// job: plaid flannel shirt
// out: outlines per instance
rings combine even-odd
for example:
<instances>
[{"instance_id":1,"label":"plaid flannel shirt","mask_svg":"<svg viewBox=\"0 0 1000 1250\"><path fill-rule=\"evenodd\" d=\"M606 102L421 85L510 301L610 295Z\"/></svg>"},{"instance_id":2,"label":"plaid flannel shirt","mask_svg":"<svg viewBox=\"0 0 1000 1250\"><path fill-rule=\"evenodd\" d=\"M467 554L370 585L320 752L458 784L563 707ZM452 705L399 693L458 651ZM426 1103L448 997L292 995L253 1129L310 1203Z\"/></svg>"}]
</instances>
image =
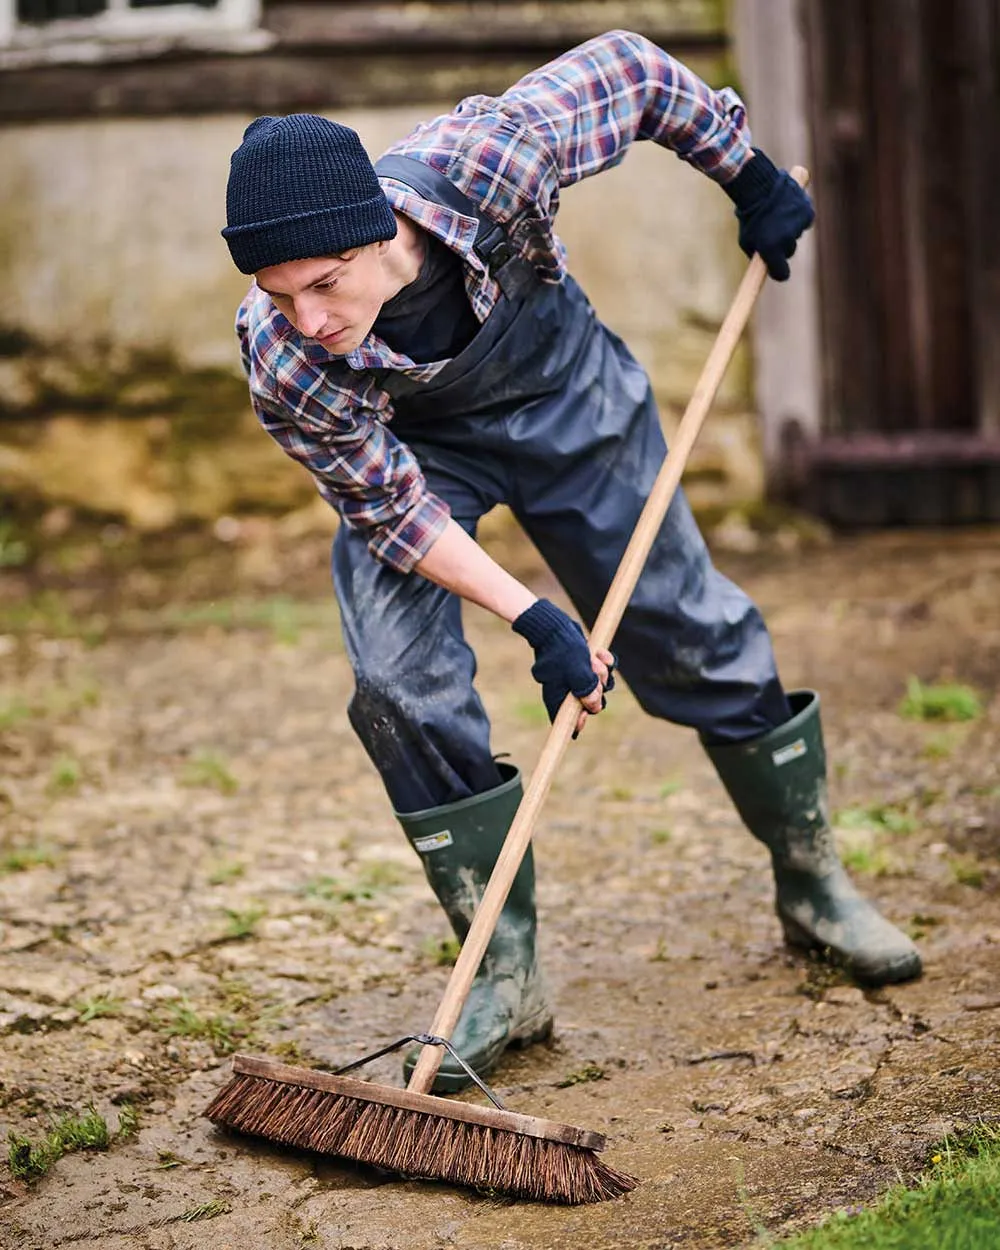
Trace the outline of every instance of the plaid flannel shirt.
<instances>
[{"instance_id":1,"label":"plaid flannel shirt","mask_svg":"<svg viewBox=\"0 0 1000 1250\"><path fill-rule=\"evenodd\" d=\"M670 149L720 184L733 179L751 155L744 105L731 89L716 92L643 36L616 30L589 41L521 79L500 97L470 96L449 113L420 126L389 151L420 160L446 175L491 218L505 225L518 253L531 263L544 281L559 282L566 272L564 248L552 229L561 188L620 163L633 141L646 138ZM419 380L431 380L447 362L420 364L392 350L374 332L350 355L336 357L316 342L300 335L266 295L253 285L239 308L236 326L255 410L262 424L288 454L311 470L321 493L349 525L367 532L370 553L405 574L423 557L448 522L448 507L428 490L415 456L391 431L392 401L367 372L373 368L399 370ZM464 265L466 289L475 315L483 323L499 299L499 288L473 250L477 222L419 197L396 181L381 179L389 204L460 255Z\"/></svg>"}]
</instances>

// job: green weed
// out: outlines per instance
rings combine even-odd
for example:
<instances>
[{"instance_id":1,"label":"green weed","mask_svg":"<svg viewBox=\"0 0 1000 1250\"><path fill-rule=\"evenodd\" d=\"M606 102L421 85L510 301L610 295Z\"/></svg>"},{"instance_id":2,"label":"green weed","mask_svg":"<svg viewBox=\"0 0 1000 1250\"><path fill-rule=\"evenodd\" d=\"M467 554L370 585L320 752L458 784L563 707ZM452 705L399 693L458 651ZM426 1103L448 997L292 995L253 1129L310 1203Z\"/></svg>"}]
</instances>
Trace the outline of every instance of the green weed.
<instances>
[{"instance_id":1,"label":"green weed","mask_svg":"<svg viewBox=\"0 0 1000 1250\"><path fill-rule=\"evenodd\" d=\"M62 755L56 760L51 769L48 788L51 793L68 794L77 789L82 779L83 771L80 762L72 756Z\"/></svg>"},{"instance_id":2,"label":"green weed","mask_svg":"<svg viewBox=\"0 0 1000 1250\"><path fill-rule=\"evenodd\" d=\"M453 966L457 960L461 945L456 937L450 936L442 939L436 939L432 937L425 938L421 946L421 953L436 966Z\"/></svg>"},{"instance_id":3,"label":"green weed","mask_svg":"<svg viewBox=\"0 0 1000 1250\"><path fill-rule=\"evenodd\" d=\"M126 1140L138 1133L139 1123L139 1113L131 1103L124 1103L119 1107L118 1118L118 1128L115 1135L115 1140Z\"/></svg>"},{"instance_id":4,"label":"green weed","mask_svg":"<svg viewBox=\"0 0 1000 1250\"><path fill-rule=\"evenodd\" d=\"M960 684L925 685L917 677L911 677L907 684L907 692L899 707L899 714L905 718L926 721L960 722L976 719L981 715L982 705L979 695L972 687Z\"/></svg>"},{"instance_id":5,"label":"green weed","mask_svg":"<svg viewBox=\"0 0 1000 1250\"><path fill-rule=\"evenodd\" d=\"M37 866L54 866L56 860L53 852L49 849L38 844L33 844L25 847L13 849L0 855L0 875L24 871Z\"/></svg>"},{"instance_id":6,"label":"green weed","mask_svg":"<svg viewBox=\"0 0 1000 1250\"><path fill-rule=\"evenodd\" d=\"M659 789L659 799L666 799L679 792L683 789L683 782L676 780L669 780L661 785Z\"/></svg>"},{"instance_id":7,"label":"green weed","mask_svg":"<svg viewBox=\"0 0 1000 1250\"><path fill-rule=\"evenodd\" d=\"M13 728L24 721L31 719L33 715L32 709L19 697L0 703L0 731L5 731Z\"/></svg>"},{"instance_id":8,"label":"green weed","mask_svg":"<svg viewBox=\"0 0 1000 1250\"><path fill-rule=\"evenodd\" d=\"M239 789L238 782L230 771L224 758L220 754L210 751L196 753L187 763L181 773L180 782L183 786L213 788L225 795L232 795Z\"/></svg>"},{"instance_id":9,"label":"green weed","mask_svg":"<svg viewBox=\"0 0 1000 1250\"><path fill-rule=\"evenodd\" d=\"M336 608L327 602L302 603L285 596L257 601L240 599L216 600L207 603L173 606L131 621L133 628L149 631L155 629L179 632L214 629L230 632L241 630L260 630L270 632L276 642L288 645L298 643L302 630L310 627L319 628L327 626Z\"/></svg>"},{"instance_id":10,"label":"green weed","mask_svg":"<svg viewBox=\"0 0 1000 1250\"><path fill-rule=\"evenodd\" d=\"M30 1181L45 1175L56 1161L65 1154L76 1150L107 1150L113 1141L128 1136L129 1132L111 1135L106 1121L93 1106L88 1106L82 1115L67 1115L56 1121L40 1142L33 1142L30 1138L12 1131L9 1135L8 1163L13 1176L18 1179Z\"/></svg>"},{"instance_id":11,"label":"green weed","mask_svg":"<svg viewBox=\"0 0 1000 1250\"><path fill-rule=\"evenodd\" d=\"M892 861L884 849L870 843L857 842L841 847L841 860L848 869L861 874L876 877L888 876L892 869Z\"/></svg>"},{"instance_id":12,"label":"green weed","mask_svg":"<svg viewBox=\"0 0 1000 1250\"><path fill-rule=\"evenodd\" d=\"M900 806L891 804L874 804L865 806L846 807L834 813L833 820L834 826L845 830L860 829L897 834L908 834L914 832L917 826L914 818Z\"/></svg>"},{"instance_id":13,"label":"green weed","mask_svg":"<svg viewBox=\"0 0 1000 1250\"><path fill-rule=\"evenodd\" d=\"M87 1023L97 1018L115 1016L119 1014L123 1006L123 1001L106 994L100 994L90 998L77 1001L74 1005L79 1014L80 1023Z\"/></svg>"},{"instance_id":14,"label":"green weed","mask_svg":"<svg viewBox=\"0 0 1000 1250\"><path fill-rule=\"evenodd\" d=\"M837 1211L817 1228L780 1243L782 1250L982 1250L996 1244L1000 1210L1000 1127L979 1125L965 1134L948 1137L930 1156L927 1167L916 1179L914 1187L897 1186L888 1191L873 1208L859 1212Z\"/></svg>"},{"instance_id":15,"label":"green weed","mask_svg":"<svg viewBox=\"0 0 1000 1250\"><path fill-rule=\"evenodd\" d=\"M924 742L921 752L922 756L929 760L950 758L958 744L958 736L953 732L946 731L931 736Z\"/></svg>"},{"instance_id":16,"label":"green weed","mask_svg":"<svg viewBox=\"0 0 1000 1250\"><path fill-rule=\"evenodd\" d=\"M267 914L265 909L257 907L251 907L244 910L225 908L225 913L228 918L227 926L222 936L222 940L241 940L255 935L257 925Z\"/></svg>"},{"instance_id":17,"label":"green weed","mask_svg":"<svg viewBox=\"0 0 1000 1250\"><path fill-rule=\"evenodd\" d=\"M926 936L927 932L941 923L940 919L932 915L917 913L912 916L907 927L908 934L914 941L919 940Z\"/></svg>"},{"instance_id":18,"label":"green weed","mask_svg":"<svg viewBox=\"0 0 1000 1250\"><path fill-rule=\"evenodd\" d=\"M176 1218L176 1222L195 1222L205 1219L209 1219L232 1212L232 1208L229 1203L219 1200L214 1200L199 1205L188 1210Z\"/></svg>"},{"instance_id":19,"label":"green weed","mask_svg":"<svg viewBox=\"0 0 1000 1250\"><path fill-rule=\"evenodd\" d=\"M89 645L94 645L103 639L109 627L107 619L99 615L81 616L76 613L62 594L51 589L13 604L6 604L0 614L0 628L3 632L20 635L33 634L59 638L79 638Z\"/></svg>"},{"instance_id":20,"label":"green weed","mask_svg":"<svg viewBox=\"0 0 1000 1250\"><path fill-rule=\"evenodd\" d=\"M209 885L215 886L229 883L240 878L245 874L246 868L245 864L237 861L222 862L210 872L207 879Z\"/></svg>"},{"instance_id":21,"label":"green weed","mask_svg":"<svg viewBox=\"0 0 1000 1250\"><path fill-rule=\"evenodd\" d=\"M614 801L629 801L634 798L634 792L632 788L624 785L615 785L607 788L606 792L606 797Z\"/></svg>"},{"instance_id":22,"label":"green weed","mask_svg":"<svg viewBox=\"0 0 1000 1250\"><path fill-rule=\"evenodd\" d=\"M568 1075L562 1080L556 1083L556 1088L567 1088L577 1084L599 1081L605 1079L606 1075L605 1069L593 1063L589 1063L582 1068Z\"/></svg>"},{"instance_id":23,"label":"green weed","mask_svg":"<svg viewBox=\"0 0 1000 1250\"><path fill-rule=\"evenodd\" d=\"M655 845L663 845L669 843L673 837L672 832L669 828L661 827L650 831L649 837L651 842Z\"/></svg>"},{"instance_id":24,"label":"green weed","mask_svg":"<svg viewBox=\"0 0 1000 1250\"><path fill-rule=\"evenodd\" d=\"M517 701L513 708L514 716L523 724L530 726L543 726L549 723L547 711L543 703L537 699Z\"/></svg>"},{"instance_id":25,"label":"green weed","mask_svg":"<svg viewBox=\"0 0 1000 1250\"><path fill-rule=\"evenodd\" d=\"M0 703L0 730L8 730L26 721L51 717L67 717L84 708L95 706L100 700L100 688L92 682L85 682L76 685L57 686L38 692L29 700L21 695Z\"/></svg>"},{"instance_id":26,"label":"green weed","mask_svg":"<svg viewBox=\"0 0 1000 1250\"><path fill-rule=\"evenodd\" d=\"M231 1054L241 1043L249 1041L253 1030L244 1022L228 1014L214 1013L202 1014L186 1003L174 1003L169 1006L155 1023L167 1037L178 1037L207 1041L217 1055Z\"/></svg>"},{"instance_id":27,"label":"green weed","mask_svg":"<svg viewBox=\"0 0 1000 1250\"><path fill-rule=\"evenodd\" d=\"M373 861L362 863L353 882L345 882L327 875L321 875L306 882L300 891L308 897L326 902L343 903L373 899L379 894L397 887L405 881L406 875L400 866L392 861Z\"/></svg>"},{"instance_id":28,"label":"green weed","mask_svg":"<svg viewBox=\"0 0 1000 1250\"><path fill-rule=\"evenodd\" d=\"M982 888L985 880L985 871L974 859L954 859L948 862L953 879L958 883L975 888Z\"/></svg>"},{"instance_id":29,"label":"green weed","mask_svg":"<svg viewBox=\"0 0 1000 1250\"><path fill-rule=\"evenodd\" d=\"M13 527L9 521L0 521L0 568L14 568L21 567L27 563L30 557L29 545L17 536Z\"/></svg>"}]
</instances>

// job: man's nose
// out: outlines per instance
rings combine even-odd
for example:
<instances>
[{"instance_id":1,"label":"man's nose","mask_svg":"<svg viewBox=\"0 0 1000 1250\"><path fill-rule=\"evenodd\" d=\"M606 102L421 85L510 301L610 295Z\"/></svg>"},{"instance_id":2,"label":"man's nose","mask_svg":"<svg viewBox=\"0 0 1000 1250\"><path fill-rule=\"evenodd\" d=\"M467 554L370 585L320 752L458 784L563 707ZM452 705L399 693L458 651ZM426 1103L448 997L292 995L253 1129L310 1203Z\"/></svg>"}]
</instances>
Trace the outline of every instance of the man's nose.
<instances>
[{"instance_id":1,"label":"man's nose","mask_svg":"<svg viewBox=\"0 0 1000 1250\"><path fill-rule=\"evenodd\" d=\"M295 313L297 326L301 333L308 337L314 337L321 331L327 319L327 314L319 301L301 298L295 300Z\"/></svg>"}]
</instances>

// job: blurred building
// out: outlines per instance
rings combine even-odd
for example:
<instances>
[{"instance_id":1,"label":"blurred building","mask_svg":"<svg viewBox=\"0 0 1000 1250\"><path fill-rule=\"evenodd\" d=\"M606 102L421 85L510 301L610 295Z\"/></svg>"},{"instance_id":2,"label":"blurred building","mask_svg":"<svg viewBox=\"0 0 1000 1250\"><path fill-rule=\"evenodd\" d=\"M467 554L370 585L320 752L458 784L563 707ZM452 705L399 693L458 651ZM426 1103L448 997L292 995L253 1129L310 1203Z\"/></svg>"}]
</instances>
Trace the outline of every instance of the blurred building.
<instances>
[{"instance_id":1,"label":"blurred building","mask_svg":"<svg viewBox=\"0 0 1000 1250\"><path fill-rule=\"evenodd\" d=\"M0 282L0 493L34 504L67 503L154 526L241 509L292 507L313 496L310 484L254 427L238 371L231 317L245 285L220 239L228 158L248 119L262 112L321 111L357 128L373 156L417 122L472 92L498 93L524 72L589 36L617 26L643 31L717 85L735 81L748 97L755 136L783 162L813 164L820 223L798 258L793 283L767 292L755 335L755 371L745 353L731 370L688 477L696 505L722 507L761 496L764 485L838 520L979 519L999 516L1000 365L987 348L1000 328L1000 270L985 211L997 167L997 0L735 0L729 20L719 0L394 0L0 0ZM628 340L650 371L669 427L686 401L742 270L729 203L711 183L657 148L642 143L621 167L568 192L558 222L576 274L607 321Z\"/></svg>"},{"instance_id":2,"label":"blurred building","mask_svg":"<svg viewBox=\"0 0 1000 1250\"><path fill-rule=\"evenodd\" d=\"M735 14L740 66L757 138L790 162L807 150L819 212L816 230L818 264L783 302L768 291L757 335L757 400L762 412L771 487L838 522L874 524L1000 520L1000 241L996 208L1000 194L1000 3L988 0L736 0Z\"/></svg>"}]
</instances>

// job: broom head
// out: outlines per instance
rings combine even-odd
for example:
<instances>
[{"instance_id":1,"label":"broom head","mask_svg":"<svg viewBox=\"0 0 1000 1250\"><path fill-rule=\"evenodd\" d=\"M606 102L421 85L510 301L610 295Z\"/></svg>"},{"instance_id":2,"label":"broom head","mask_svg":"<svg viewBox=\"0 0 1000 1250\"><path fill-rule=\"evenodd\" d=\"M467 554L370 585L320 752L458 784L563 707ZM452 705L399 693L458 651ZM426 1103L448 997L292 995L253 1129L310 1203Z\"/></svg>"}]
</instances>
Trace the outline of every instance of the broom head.
<instances>
[{"instance_id":1,"label":"broom head","mask_svg":"<svg viewBox=\"0 0 1000 1250\"><path fill-rule=\"evenodd\" d=\"M407 1176L438 1180L519 1198L569 1204L596 1202L620 1196L636 1188L637 1180L603 1163L596 1155L606 1146L606 1138L598 1133L504 1110L468 1104L247 1056L235 1056L232 1077L203 1113L220 1126L296 1147L338 1156Z\"/></svg>"}]
</instances>

